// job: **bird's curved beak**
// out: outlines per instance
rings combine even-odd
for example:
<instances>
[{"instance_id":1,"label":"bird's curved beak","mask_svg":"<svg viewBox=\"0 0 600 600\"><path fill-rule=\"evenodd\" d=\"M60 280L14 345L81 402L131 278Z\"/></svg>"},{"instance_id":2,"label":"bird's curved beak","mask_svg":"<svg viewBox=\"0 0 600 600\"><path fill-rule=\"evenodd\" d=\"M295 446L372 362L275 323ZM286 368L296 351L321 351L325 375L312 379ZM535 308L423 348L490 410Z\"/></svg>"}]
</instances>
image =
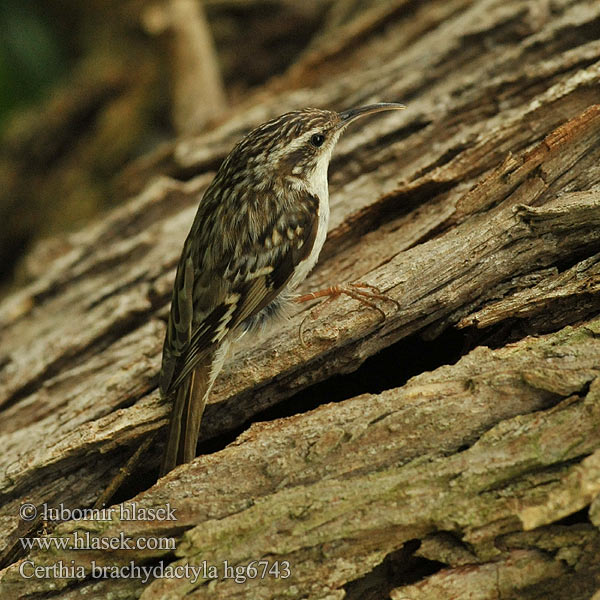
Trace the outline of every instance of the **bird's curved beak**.
<instances>
[{"instance_id":1,"label":"bird's curved beak","mask_svg":"<svg viewBox=\"0 0 600 600\"><path fill-rule=\"evenodd\" d=\"M340 120L340 122L337 128L339 129L343 128L356 119L360 117L384 111L406 109L405 105L398 103L379 103L365 106L344 111L338 113Z\"/></svg>"}]
</instances>

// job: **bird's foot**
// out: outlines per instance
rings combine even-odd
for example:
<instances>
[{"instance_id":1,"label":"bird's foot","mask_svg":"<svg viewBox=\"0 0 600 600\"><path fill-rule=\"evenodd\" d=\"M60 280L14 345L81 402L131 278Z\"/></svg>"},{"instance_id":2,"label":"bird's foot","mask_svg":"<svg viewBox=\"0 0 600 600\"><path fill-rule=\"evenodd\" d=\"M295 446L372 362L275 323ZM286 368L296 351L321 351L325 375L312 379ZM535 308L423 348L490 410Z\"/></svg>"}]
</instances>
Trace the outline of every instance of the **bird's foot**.
<instances>
[{"instance_id":1,"label":"bird's foot","mask_svg":"<svg viewBox=\"0 0 600 600\"><path fill-rule=\"evenodd\" d=\"M312 309L302 321L299 327L299 335L301 346L306 347L304 339L304 327L308 319L316 319L322 311L325 306L341 295L346 295L358 301L362 304L380 313L384 322L387 317L385 313L380 307L375 304L374 300L378 300L387 301L395 304L397 309L400 310L400 304L395 300L383 294L377 287L370 284L362 283L350 283L348 284L336 285L325 289L303 295L295 298L296 302L300 303L323 298L327 298Z\"/></svg>"}]
</instances>

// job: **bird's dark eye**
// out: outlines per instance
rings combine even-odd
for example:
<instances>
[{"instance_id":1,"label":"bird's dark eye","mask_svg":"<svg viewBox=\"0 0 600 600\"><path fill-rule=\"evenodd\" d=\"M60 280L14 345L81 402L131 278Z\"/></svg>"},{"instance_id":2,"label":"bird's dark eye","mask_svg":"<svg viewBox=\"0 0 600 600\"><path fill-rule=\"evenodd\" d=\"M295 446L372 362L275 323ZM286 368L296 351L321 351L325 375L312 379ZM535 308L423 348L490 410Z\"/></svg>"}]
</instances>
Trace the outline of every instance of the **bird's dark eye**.
<instances>
[{"instance_id":1,"label":"bird's dark eye","mask_svg":"<svg viewBox=\"0 0 600 600\"><path fill-rule=\"evenodd\" d=\"M318 147L322 146L325 140L325 136L322 134L316 133L311 136L310 141L313 146Z\"/></svg>"}]
</instances>

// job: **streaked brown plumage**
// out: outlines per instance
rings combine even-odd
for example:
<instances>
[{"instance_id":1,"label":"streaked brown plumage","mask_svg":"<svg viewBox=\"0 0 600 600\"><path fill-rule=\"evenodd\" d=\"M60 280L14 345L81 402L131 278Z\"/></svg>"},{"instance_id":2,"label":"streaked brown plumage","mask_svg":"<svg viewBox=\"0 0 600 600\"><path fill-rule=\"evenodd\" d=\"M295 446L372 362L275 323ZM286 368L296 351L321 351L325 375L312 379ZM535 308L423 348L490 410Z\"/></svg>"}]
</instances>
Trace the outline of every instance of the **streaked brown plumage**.
<instances>
[{"instance_id":1,"label":"streaked brown plumage","mask_svg":"<svg viewBox=\"0 0 600 600\"><path fill-rule=\"evenodd\" d=\"M201 202L183 249L176 276L160 374L161 397L174 401L161 475L194 458L201 419L209 392L221 367L230 342L247 330L251 330L281 311L294 288L304 279L315 264L326 236L329 212L327 180L327 169L333 148L345 126L359 116L404 107L397 104L378 104L339 113L325 110L307 109L287 113L256 128L238 143L221 166Z\"/></svg>"}]
</instances>

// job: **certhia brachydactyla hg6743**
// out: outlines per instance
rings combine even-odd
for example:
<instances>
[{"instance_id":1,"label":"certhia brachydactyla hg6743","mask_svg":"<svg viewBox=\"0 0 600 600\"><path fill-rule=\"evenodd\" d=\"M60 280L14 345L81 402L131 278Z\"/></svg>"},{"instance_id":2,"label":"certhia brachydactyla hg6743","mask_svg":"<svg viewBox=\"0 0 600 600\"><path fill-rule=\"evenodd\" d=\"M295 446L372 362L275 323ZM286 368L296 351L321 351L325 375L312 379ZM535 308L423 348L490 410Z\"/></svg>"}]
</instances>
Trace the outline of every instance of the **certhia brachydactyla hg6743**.
<instances>
[{"instance_id":1,"label":"certhia brachydactyla hg6743","mask_svg":"<svg viewBox=\"0 0 600 600\"><path fill-rule=\"evenodd\" d=\"M160 385L161 397L173 401L166 449L160 474L194 459L201 420L208 394L222 365L228 346L232 340L279 312L295 287L304 280L315 264L326 237L329 214L327 172L333 149L344 128L356 118L377 112L405 108L401 104L381 103L341 112L307 109L287 113L256 128L237 144L223 163L204 195L183 248L177 271L163 352Z\"/></svg>"}]
</instances>

